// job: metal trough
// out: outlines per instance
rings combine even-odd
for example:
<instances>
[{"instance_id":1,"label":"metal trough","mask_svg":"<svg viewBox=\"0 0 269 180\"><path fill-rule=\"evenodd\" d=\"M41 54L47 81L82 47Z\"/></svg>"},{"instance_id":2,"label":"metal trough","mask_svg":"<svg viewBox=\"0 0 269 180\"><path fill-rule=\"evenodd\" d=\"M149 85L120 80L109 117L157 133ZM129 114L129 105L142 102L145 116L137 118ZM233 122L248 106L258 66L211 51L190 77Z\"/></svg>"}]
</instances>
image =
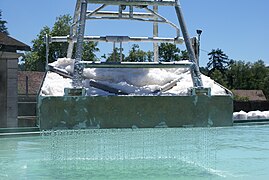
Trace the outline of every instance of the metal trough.
<instances>
[{"instance_id":1,"label":"metal trough","mask_svg":"<svg viewBox=\"0 0 269 180\"><path fill-rule=\"evenodd\" d=\"M216 96L208 94L203 91L194 93L187 96L159 96L157 90L155 96L129 96L128 93L94 82L89 82L92 86L114 94L111 96L85 96L83 89L66 89L65 96L42 96L40 92L38 99L38 107L37 109L40 129L61 129L66 128L70 129L83 128L143 128L166 127L220 127L232 125L233 103L232 95L228 91L226 95ZM119 64L93 63L88 63L85 67L104 68L144 68L186 68L189 64L155 63L123 63ZM71 76L60 73L58 69L53 69L51 66L50 70L55 72L67 78ZM164 90L173 86L176 82L174 81L164 86Z\"/></svg>"}]
</instances>

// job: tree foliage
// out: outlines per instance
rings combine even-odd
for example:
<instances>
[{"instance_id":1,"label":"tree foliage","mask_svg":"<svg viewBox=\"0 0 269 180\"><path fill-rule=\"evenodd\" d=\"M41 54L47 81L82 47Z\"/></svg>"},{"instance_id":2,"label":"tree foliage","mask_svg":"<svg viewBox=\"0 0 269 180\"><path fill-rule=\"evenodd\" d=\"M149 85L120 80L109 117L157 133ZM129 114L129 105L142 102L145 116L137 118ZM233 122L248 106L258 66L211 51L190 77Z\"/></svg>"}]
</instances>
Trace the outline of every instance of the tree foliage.
<instances>
[{"instance_id":1,"label":"tree foliage","mask_svg":"<svg viewBox=\"0 0 269 180\"><path fill-rule=\"evenodd\" d=\"M180 50L175 44L169 43L161 43L159 47L159 55L160 61L164 62L168 62L184 60L189 60L189 55L187 50Z\"/></svg>"},{"instance_id":2,"label":"tree foliage","mask_svg":"<svg viewBox=\"0 0 269 180\"><path fill-rule=\"evenodd\" d=\"M233 61L225 71L226 72L222 73L218 70L213 71L210 76L211 78L230 89L256 90L263 90L263 91L267 98L269 98L269 69L262 60L259 60L253 63L242 61Z\"/></svg>"},{"instance_id":3,"label":"tree foliage","mask_svg":"<svg viewBox=\"0 0 269 180\"><path fill-rule=\"evenodd\" d=\"M159 60L163 62L167 62L183 60L188 60L189 58L188 52L185 50L182 51L178 48L177 48L175 44L167 43L161 43L159 47ZM153 51L145 51L141 50L138 44L133 44L127 56L123 55L122 61L133 62L152 62L153 60L154 55ZM107 55L101 56L106 59L107 62L119 62L120 60L120 49L115 47L114 52L109 53L107 59L106 56Z\"/></svg>"},{"instance_id":4,"label":"tree foliage","mask_svg":"<svg viewBox=\"0 0 269 180\"><path fill-rule=\"evenodd\" d=\"M116 48L112 50L114 51L108 54L109 55L106 61L107 62L120 62L120 48ZM122 61L124 61L125 57L125 56L122 52ZM123 52L123 49L122 50Z\"/></svg>"},{"instance_id":5,"label":"tree foliage","mask_svg":"<svg viewBox=\"0 0 269 180\"><path fill-rule=\"evenodd\" d=\"M83 46L84 52L83 50L82 59L85 61L97 61L99 60L96 55L96 54L94 53L99 51L98 44L97 42L85 42Z\"/></svg>"},{"instance_id":6,"label":"tree foliage","mask_svg":"<svg viewBox=\"0 0 269 180\"><path fill-rule=\"evenodd\" d=\"M7 26L6 28L7 21L3 20L2 19L2 10L0 10L0 32L4 33L8 35L9 35L8 30Z\"/></svg>"},{"instance_id":7,"label":"tree foliage","mask_svg":"<svg viewBox=\"0 0 269 180\"><path fill-rule=\"evenodd\" d=\"M148 51L146 52L140 49L139 50L139 46L138 44L134 44L131 49L130 48L129 54L124 60L124 61L131 62L151 62L153 57L153 53L152 51Z\"/></svg>"},{"instance_id":8,"label":"tree foliage","mask_svg":"<svg viewBox=\"0 0 269 180\"><path fill-rule=\"evenodd\" d=\"M228 85L229 88L234 89L240 89L251 90L255 89L259 90L263 90L264 92L267 96L268 98L269 92L269 70L266 66L264 62L265 61L259 60L256 62L252 63L248 62L246 63L243 61L237 61L233 64L231 66L227 73Z\"/></svg>"},{"instance_id":9,"label":"tree foliage","mask_svg":"<svg viewBox=\"0 0 269 180\"><path fill-rule=\"evenodd\" d=\"M179 61L180 59L180 52L181 52L179 48L174 44L170 43L161 43L159 47L159 55L160 61L167 62L175 61Z\"/></svg>"},{"instance_id":10,"label":"tree foliage","mask_svg":"<svg viewBox=\"0 0 269 180\"><path fill-rule=\"evenodd\" d=\"M189 60L190 58L189 59L189 54L187 50L181 50L181 53L180 60Z\"/></svg>"},{"instance_id":11,"label":"tree foliage","mask_svg":"<svg viewBox=\"0 0 269 180\"><path fill-rule=\"evenodd\" d=\"M269 67L266 67L264 61L260 60L253 63L249 62L232 60L229 60L227 56L222 50L218 49L213 51L207 55L209 55L209 61L206 67L200 68L201 72L209 76L217 82L225 86L230 89L254 90L263 90L263 91L267 98L269 98Z\"/></svg>"},{"instance_id":12,"label":"tree foliage","mask_svg":"<svg viewBox=\"0 0 269 180\"><path fill-rule=\"evenodd\" d=\"M220 49L214 49L208 54L209 56L209 62L207 63L207 67L209 71L209 75L215 71L215 70L219 70L223 75L224 73L224 72L227 68L229 65L229 60L227 55Z\"/></svg>"},{"instance_id":13,"label":"tree foliage","mask_svg":"<svg viewBox=\"0 0 269 180\"><path fill-rule=\"evenodd\" d=\"M46 46L44 40L45 35L47 34L51 36L65 36L69 34L72 21L72 17L69 15L62 15L64 16L57 17L56 20L51 30L48 26L43 27L40 32L37 36L37 38L32 41L33 44L32 51L26 54L25 60L25 64L26 70L37 71L44 71L45 69L46 57ZM59 58L66 57L67 53L68 43L51 43L50 45L49 58L49 63L54 61L58 59ZM99 50L97 47L97 43L91 42L86 42L88 43L84 43L84 49L82 57L83 60L92 61L96 61L97 59L94 53ZM75 55L75 53L73 53L73 59ZM75 52L75 48L74 47L74 51Z\"/></svg>"}]
</instances>

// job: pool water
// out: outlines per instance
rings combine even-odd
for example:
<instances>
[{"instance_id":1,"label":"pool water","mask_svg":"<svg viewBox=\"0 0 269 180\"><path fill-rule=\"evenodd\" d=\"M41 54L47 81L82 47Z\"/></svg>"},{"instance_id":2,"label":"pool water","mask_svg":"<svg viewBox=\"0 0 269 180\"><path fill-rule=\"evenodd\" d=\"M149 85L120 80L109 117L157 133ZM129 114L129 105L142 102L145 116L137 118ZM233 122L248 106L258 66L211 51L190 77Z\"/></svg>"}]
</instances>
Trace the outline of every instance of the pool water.
<instances>
[{"instance_id":1,"label":"pool water","mask_svg":"<svg viewBox=\"0 0 269 180\"><path fill-rule=\"evenodd\" d=\"M161 129L119 129L101 130L97 129L81 130L57 131L45 131L41 133L41 136L0 138L0 179L269 179L269 126L250 126L248 127L212 128L187 128Z\"/></svg>"}]
</instances>

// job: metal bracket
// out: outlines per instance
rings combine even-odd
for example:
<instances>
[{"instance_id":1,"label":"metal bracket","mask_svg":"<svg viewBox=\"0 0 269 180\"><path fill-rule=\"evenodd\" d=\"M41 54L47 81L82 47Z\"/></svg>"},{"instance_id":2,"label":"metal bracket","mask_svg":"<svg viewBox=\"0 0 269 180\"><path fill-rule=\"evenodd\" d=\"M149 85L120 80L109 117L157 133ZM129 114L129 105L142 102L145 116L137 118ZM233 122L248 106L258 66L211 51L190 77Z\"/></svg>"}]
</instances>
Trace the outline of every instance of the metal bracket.
<instances>
[{"instance_id":1,"label":"metal bracket","mask_svg":"<svg viewBox=\"0 0 269 180\"><path fill-rule=\"evenodd\" d=\"M64 96L85 96L86 94L86 89L84 88L65 88L64 91Z\"/></svg>"},{"instance_id":2,"label":"metal bracket","mask_svg":"<svg viewBox=\"0 0 269 180\"><path fill-rule=\"evenodd\" d=\"M211 95L211 88L194 87L192 88L191 88L187 91L189 91L188 94L194 96L198 96L205 95L210 97Z\"/></svg>"}]
</instances>

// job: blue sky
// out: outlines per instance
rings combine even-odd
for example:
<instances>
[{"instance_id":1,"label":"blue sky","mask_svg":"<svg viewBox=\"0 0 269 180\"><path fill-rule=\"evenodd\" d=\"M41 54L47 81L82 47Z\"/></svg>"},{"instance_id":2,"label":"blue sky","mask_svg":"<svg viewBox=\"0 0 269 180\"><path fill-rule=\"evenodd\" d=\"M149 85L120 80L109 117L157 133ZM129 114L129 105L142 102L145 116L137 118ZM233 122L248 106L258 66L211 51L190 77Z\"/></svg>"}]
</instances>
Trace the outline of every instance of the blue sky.
<instances>
[{"instance_id":1,"label":"blue sky","mask_svg":"<svg viewBox=\"0 0 269 180\"><path fill-rule=\"evenodd\" d=\"M231 59L249 61L253 62L260 59L264 60L267 65L269 65L269 8L269 0L250 1L236 0L180 0L190 35L195 37L196 33L196 29L202 29L201 46L202 50L200 60L203 67L208 61L207 51L218 48L222 49ZM2 18L8 22L7 26L11 36L31 46L31 42L45 25L52 27L57 17L64 14L73 14L75 6L76 0L29 0L25 1L17 0L0 0L0 8L2 11ZM119 35L142 36L150 36L152 33L152 25L143 23L132 22L98 21L89 21L87 24L86 35ZM175 13L173 8L165 7L160 9L160 13L173 22L178 24ZM160 36L164 36L175 37L175 31L167 25L160 25ZM100 47L102 50L100 54L109 53L112 49L112 44L106 45L101 43ZM125 49L124 53L127 54L132 43L123 45ZM140 47L147 50L153 46L151 45L140 44ZM180 49L184 49L184 46L179 46Z\"/></svg>"}]
</instances>

